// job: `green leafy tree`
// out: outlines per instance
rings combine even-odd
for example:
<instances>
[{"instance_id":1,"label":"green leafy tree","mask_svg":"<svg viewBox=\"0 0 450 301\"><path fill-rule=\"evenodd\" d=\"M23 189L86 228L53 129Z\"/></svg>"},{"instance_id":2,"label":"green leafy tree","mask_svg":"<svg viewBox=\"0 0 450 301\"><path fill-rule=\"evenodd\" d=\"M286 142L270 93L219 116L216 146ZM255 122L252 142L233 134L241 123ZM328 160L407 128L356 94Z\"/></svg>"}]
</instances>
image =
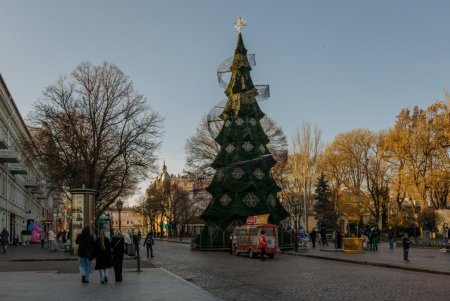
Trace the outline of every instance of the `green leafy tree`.
<instances>
[{"instance_id":1,"label":"green leafy tree","mask_svg":"<svg viewBox=\"0 0 450 301\"><path fill-rule=\"evenodd\" d=\"M322 173L318 180L315 191L315 198L316 202L314 206L314 210L316 213L316 217L318 221L318 226L330 229L335 229L337 222L337 216L334 204L332 200L330 200L330 191L327 182L323 173Z\"/></svg>"}]
</instances>

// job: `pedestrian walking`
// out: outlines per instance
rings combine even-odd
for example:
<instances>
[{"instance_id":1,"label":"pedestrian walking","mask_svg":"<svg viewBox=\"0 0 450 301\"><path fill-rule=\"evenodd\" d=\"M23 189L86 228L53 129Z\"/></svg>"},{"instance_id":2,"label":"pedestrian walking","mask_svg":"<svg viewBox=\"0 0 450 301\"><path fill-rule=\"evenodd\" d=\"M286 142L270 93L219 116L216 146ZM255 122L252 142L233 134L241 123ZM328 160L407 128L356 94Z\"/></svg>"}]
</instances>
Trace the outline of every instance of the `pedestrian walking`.
<instances>
[{"instance_id":1,"label":"pedestrian walking","mask_svg":"<svg viewBox=\"0 0 450 301\"><path fill-rule=\"evenodd\" d=\"M418 222L414 222L411 226L411 236L414 236L415 244L416 247L418 244L418 239L420 235L420 229L417 223Z\"/></svg>"},{"instance_id":2,"label":"pedestrian walking","mask_svg":"<svg viewBox=\"0 0 450 301\"><path fill-rule=\"evenodd\" d=\"M408 259L409 251L410 243L411 243L409 239L408 235L405 231L402 242L403 246L404 256L404 261L411 261Z\"/></svg>"},{"instance_id":3,"label":"pedestrian walking","mask_svg":"<svg viewBox=\"0 0 450 301\"><path fill-rule=\"evenodd\" d=\"M320 235L322 243L322 246L328 246L328 244L326 234L326 230L323 226L320 230Z\"/></svg>"},{"instance_id":4,"label":"pedestrian walking","mask_svg":"<svg viewBox=\"0 0 450 301\"><path fill-rule=\"evenodd\" d=\"M90 227L86 226L82 231L76 238L76 244L79 244L78 248L79 264L79 268L82 279L82 283L89 283L89 277L91 269L91 261L95 255L95 242L93 237L90 232Z\"/></svg>"},{"instance_id":5,"label":"pedestrian walking","mask_svg":"<svg viewBox=\"0 0 450 301\"><path fill-rule=\"evenodd\" d=\"M342 234L340 230L337 230L336 233L336 245L337 249L342 249L342 241L343 239Z\"/></svg>"},{"instance_id":6,"label":"pedestrian walking","mask_svg":"<svg viewBox=\"0 0 450 301\"><path fill-rule=\"evenodd\" d=\"M47 236L48 242L48 247L50 252L56 251L55 246L56 235L51 228L48 232Z\"/></svg>"},{"instance_id":7,"label":"pedestrian walking","mask_svg":"<svg viewBox=\"0 0 450 301\"><path fill-rule=\"evenodd\" d=\"M265 237L265 232L263 229L260 233L258 245L258 249L262 250L261 251L261 261L265 261L264 256L266 252L266 249L268 245L266 235Z\"/></svg>"},{"instance_id":8,"label":"pedestrian walking","mask_svg":"<svg viewBox=\"0 0 450 301\"><path fill-rule=\"evenodd\" d=\"M364 235L363 236L364 239L363 244L363 250L367 251L368 249L369 244L370 242L368 236Z\"/></svg>"},{"instance_id":9,"label":"pedestrian walking","mask_svg":"<svg viewBox=\"0 0 450 301\"><path fill-rule=\"evenodd\" d=\"M5 227L0 234L0 242L2 249L4 255L6 252L9 240L9 234Z\"/></svg>"},{"instance_id":10,"label":"pedestrian walking","mask_svg":"<svg viewBox=\"0 0 450 301\"><path fill-rule=\"evenodd\" d=\"M63 249L65 248L65 244L67 240L66 239L66 232L63 228L60 232L59 231L57 236L58 244L59 248Z\"/></svg>"},{"instance_id":11,"label":"pedestrian walking","mask_svg":"<svg viewBox=\"0 0 450 301\"><path fill-rule=\"evenodd\" d=\"M389 226L388 233L387 232L389 241L390 249L393 249L394 247L395 235L394 231L391 226Z\"/></svg>"},{"instance_id":12,"label":"pedestrian walking","mask_svg":"<svg viewBox=\"0 0 450 301\"><path fill-rule=\"evenodd\" d=\"M105 231L101 229L99 237L96 242L95 248L96 260L95 270L99 271L100 280L102 284L106 284L108 281L108 269L114 266L113 259L111 249L110 241L105 235Z\"/></svg>"},{"instance_id":13,"label":"pedestrian walking","mask_svg":"<svg viewBox=\"0 0 450 301\"><path fill-rule=\"evenodd\" d=\"M443 246L445 247L447 245L449 238L449 228L447 223L445 223L444 222L442 231L443 237Z\"/></svg>"},{"instance_id":14,"label":"pedestrian walking","mask_svg":"<svg viewBox=\"0 0 450 301\"><path fill-rule=\"evenodd\" d=\"M372 227L371 230L370 235L369 233L370 247L371 251L378 251L378 246L377 248L378 242L378 238L379 232L378 234L378 229L374 227Z\"/></svg>"},{"instance_id":15,"label":"pedestrian walking","mask_svg":"<svg viewBox=\"0 0 450 301\"><path fill-rule=\"evenodd\" d=\"M45 230L42 230L39 234L39 239L41 243L41 247L43 250L45 242L47 238L47 234L46 234Z\"/></svg>"},{"instance_id":16,"label":"pedestrian walking","mask_svg":"<svg viewBox=\"0 0 450 301\"><path fill-rule=\"evenodd\" d=\"M133 229L132 234L132 240L135 247L136 253L135 259L136 258L140 255L139 251L140 243L142 236L140 230L136 233Z\"/></svg>"},{"instance_id":17,"label":"pedestrian walking","mask_svg":"<svg viewBox=\"0 0 450 301\"><path fill-rule=\"evenodd\" d=\"M132 243L132 238L130 234L129 230L127 230L124 235L124 239L126 254L132 256L128 253L130 253L130 249L129 244L130 246L133 242ZM134 253L134 249L133 252ZM132 255L134 256L134 254Z\"/></svg>"},{"instance_id":18,"label":"pedestrian walking","mask_svg":"<svg viewBox=\"0 0 450 301\"><path fill-rule=\"evenodd\" d=\"M114 263L115 281L117 282L121 282L122 280L122 272L123 260L125 251L125 247L124 238L119 230L115 230L114 232L114 236L112 237L111 244L112 254Z\"/></svg>"},{"instance_id":19,"label":"pedestrian walking","mask_svg":"<svg viewBox=\"0 0 450 301\"><path fill-rule=\"evenodd\" d=\"M154 243L153 232L149 232L146 237L144 242L144 246L146 246L147 254L147 258L149 258L149 250L150 252L150 256L153 257L153 245Z\"/></svg>"},{"instance_id":20,"label":"pedestrian walking","mask_svg":"<svg viewBox=\"0 0 450 301\"><path fill-rule=\"evenodd\" d=\"M315 248L315 244L317 235L317 233L315 229L316 228L313 228L310 234L310 238L312 243L312 247Z\"/></svg>"}]
</instances>

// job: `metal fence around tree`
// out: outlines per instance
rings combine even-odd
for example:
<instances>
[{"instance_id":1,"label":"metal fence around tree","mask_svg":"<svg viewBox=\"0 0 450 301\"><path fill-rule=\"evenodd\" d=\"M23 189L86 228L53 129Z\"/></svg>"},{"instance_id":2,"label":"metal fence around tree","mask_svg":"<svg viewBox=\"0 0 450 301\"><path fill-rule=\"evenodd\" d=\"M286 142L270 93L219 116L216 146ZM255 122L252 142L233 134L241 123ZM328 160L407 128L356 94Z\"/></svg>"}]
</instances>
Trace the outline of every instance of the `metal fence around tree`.
<instances>
[{"instance_id":1,"label":"metal fence around tree","mask_svg":"<svg viewBox=\"0 0 450 301\"><path fill-rule=\"evenodd\" d=\"M233 225L223 228L217 225L207 225L197 226L193 229L192 233L191 248L194 250L231 250L231 236L235 227L239 225ZM293 249L295 240L296 239L291 230L286 229L283 225L280 225L278 229L278 243L281 250L286 250Z\"/></svg>"}]
</instances>

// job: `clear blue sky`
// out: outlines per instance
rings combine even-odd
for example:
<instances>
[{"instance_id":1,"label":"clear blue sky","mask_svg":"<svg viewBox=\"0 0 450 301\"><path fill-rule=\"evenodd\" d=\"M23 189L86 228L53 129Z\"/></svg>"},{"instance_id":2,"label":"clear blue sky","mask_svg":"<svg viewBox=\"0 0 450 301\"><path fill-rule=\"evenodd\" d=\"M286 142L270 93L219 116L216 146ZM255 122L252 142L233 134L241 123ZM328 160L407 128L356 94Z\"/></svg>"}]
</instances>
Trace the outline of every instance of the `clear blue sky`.
<instances>
[{"instance_id":1,"label":"clear blue sky","mask_svg":"<svg viewBox=\"0 0 450 301\"><path fill-rule=\"evenodd\" d=\"M35 1L0 0L0 70L23 116L26 117L46 86L56 80L60 74L70 73L81 61L89 61L98 64L106 60L119 66L133 81L137 89L146 96L153 109L165 117L165 134L159 157L165 159L170 173L181 173L184 163L185 140L193 134L202 117L219 101L225 97L217 83L216 68L226 58L233 54L237 36L232 24L240 14L249 23L243 34L247 49L256 55L257 64L252 73L255 84L270 84L272 97L262 104L262 109L282 127L290 140L303 121L309 121L318 125L327 141L331 141L335 135L357 127L375 130L392 126L401 108L416 105L424 107L443 97L443 91L450 87L450 1L358 1L296 1L210 1L169 0L153 1L49 1L45 0Z\"/></svg>"}]
</instances>

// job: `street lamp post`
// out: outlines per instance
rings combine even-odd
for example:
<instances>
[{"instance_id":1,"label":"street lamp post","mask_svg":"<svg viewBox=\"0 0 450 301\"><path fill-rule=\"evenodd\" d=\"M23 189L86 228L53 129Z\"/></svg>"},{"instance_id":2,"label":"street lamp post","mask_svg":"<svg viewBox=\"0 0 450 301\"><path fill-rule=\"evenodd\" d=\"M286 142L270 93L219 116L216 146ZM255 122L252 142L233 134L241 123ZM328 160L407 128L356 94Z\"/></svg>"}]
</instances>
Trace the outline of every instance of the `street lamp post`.
<instances>
[{"instance_id":1,"label":"street lamp post","mask_svg":"<svg viewBox=\"0 0 450 301\"><path fill-rule=\"evenodd\" d=\"M295 203L291 205L291 210L294 215L295 221L295 227L294 225L295 230L295 234L296 234L294 238L294 250L297 251L298 251L297 233L298 233L298 216L300 209L300 205L299 203Z\"/></svg>"},{"instance_id":2,"label":"street lamp post","mask_svg":"<svg viewBox=\"0 0 450 301\"><path fill-rule=\"evenodd\" d=\"M121 212L123 208L123 201L120 199L119 198L116 202L116 206L118 211L119 217L119 230L121 233Z\"/></svg>"}]
</instances>

